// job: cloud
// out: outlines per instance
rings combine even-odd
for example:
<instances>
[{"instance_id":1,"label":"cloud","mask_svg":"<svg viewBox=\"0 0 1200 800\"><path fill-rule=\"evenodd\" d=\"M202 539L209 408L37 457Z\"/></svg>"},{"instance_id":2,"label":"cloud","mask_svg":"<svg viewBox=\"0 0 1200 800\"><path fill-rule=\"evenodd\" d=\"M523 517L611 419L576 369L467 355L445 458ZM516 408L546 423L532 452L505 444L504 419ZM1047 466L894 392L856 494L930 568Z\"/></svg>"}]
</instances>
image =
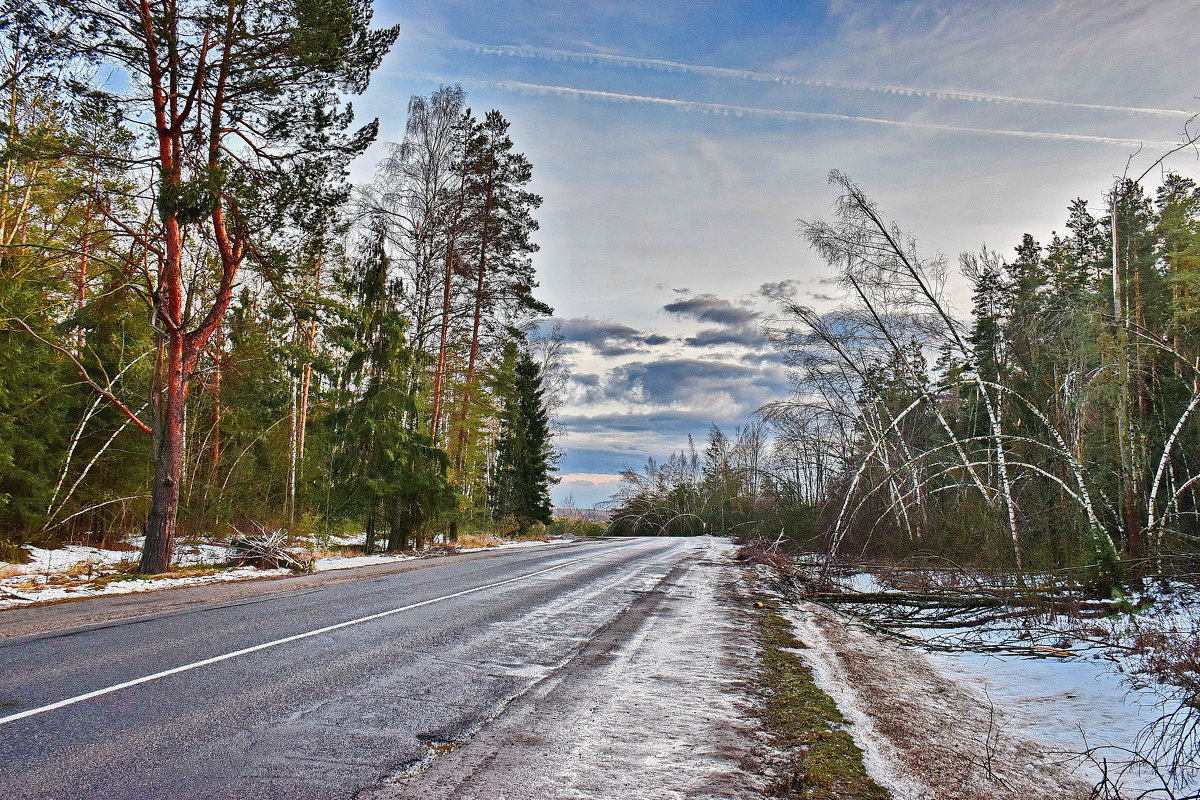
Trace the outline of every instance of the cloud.
<instances>
[{"instance_id":1,"label":"cloud","mask_svg":"<svg viewBox=\"0 0 1200 800\"><path fill-rule=\"evenodd\" d=\"M591 447L577 445L575 436L564 442L563 457L559 464L563 477L573 474L616 474L629 465L643 462L648 454L652 453L657 442L651 443L651 450L642 449L643 442L639 439L637 447L631 446L628 441L619 446ZM572 419L580 419L584 417L572 417Z\"/></svg>"},{"instance_id":2,"label":"cloud","mask_svg":"<svg viewBox=\"0 0 1200 800\"><path fill-rule=\"evenodd\" d=\"M600 382L600 375L589 373L572 373L570 379L584 386L590 386L588 387L598 386Z\"/></svg>"},{"instance_id":3,"label":"cloud","mask_svg":"<svg viewBox=\"0 0 1200 800\"><path fill-rule=\"evenodd\" d=\"M634 362L614 368L604 381L604 394L608 399L655 407L669 406L681 409L698 409L710 419L728 418L751 413L765 402L783 396L786 391L786 376L774 368L765 370L728 362L698 359L665 359L660 361Z\"/></svg>"},{"instance_id":4,"label":"cloud","mask_svg":"<svg viewBox=\"0 0 1200 800\"><path fill-rule=\"evenodd\" d=\"M725 325L741 325L754 320L759 316L759 312L743 307L735 306L727 300L707 293L664 305L663 310L679 316L689 316L704 321Z\"/></svg>"},{"instance_id":5,"label":"cloud","mask_svg":"<svg viewBox=\"0 0 1200 800\"><path fill-rule=\"evenodd\" d=\"M673 107L685 111L725 117L751 117L795 122L817 119L835 121L847 121L902 128L1037 140L1091 143L1113 145L1125 148L1144 148L1154 150L1168 150L1178 147L1179 141L1158 141L1084 134L963 126L921 121L891 119L859 115L809 111L789 110L705 102L515 81L474 80L467 78L459 78L454 81L466 85L481 85L533 96L552 96L594 99L606 102L656 105Z\"/></svg>"},{"instance_id":6,"label":"cloud","mask_svg":"<svg viewBox=\"0 0 1200 800\"><path fill-rule=\"evenodd\" d=\"M644 346L660 345L670 341L669 337L653 334L647 335L628 325L608 320L599 320L588 317L582 318L550 319L543 322L543 326L547 328L555 324L561 325L561 333L566 343L587 345L603 356L616 356L625 355L638 351Z\"/></svg>"},{"instance_id":7,"label":"cloud","mask_svg":"<svg viewBox=\"0 0 1200 800\"><path fill-rule=\"evenodd\" d=\"M561 485L599 487L597 486L611 487L621 482L621 476L617 474L595 473L573 473L559 476Z\"/></svg>"},{"instance_id":8,"label":"cloud","mask_svg":"<svg viewBox=\"0 0 1200 800\"><path fill-rule=\"evenodd\" d=\"M592 415L569 415L562 418L572 433L593 434L620 433L626 442L630 433L643 434L651 430L654 438L672 438L685 440L688 434L701 435L714 423L728 423L727 419L717 419L703 411L658 411L646 413L627 412ZM631 453L632 458L637 459L637 454Z\"/></svg>"},{"instance_id":9,"label":"cloud","mask_svg":"<svg viewBox=\"0 0 1200 800\"><path fill-rule=\"evenodd\" d=\"M758 329L757 322L762 313L744 305L736 305L714 294L705 293L664 305L663 310L681 317L689 317L706 322L714 323L719 327L705 328L684 340L687 345L694 347L704 347L728 344L737 344L757 348L765 345L766 341ZM781 280L778 285L789 283Z\"/></svg>"},{"instance_id":10,"label":"cloud","mask_svg":"<svg viewBox=\"0 0 1200 800\"><path fill-rule=\"evenodd\" d=\"M761 284L756 293L759 296L773 300L794 298L799 293L802 282L794 279L786 279L776 282L768 282Z\"/></svg>"},{"instance_id":11,"label":"cloud","mask_svg":"<svg viewBox=\"0 0 1200 800\"><path fill-rule=\"evenodd\" d=\"M740 325L721 328L713 328L703 329L693 336L685 339L685 343L694 347L703 347L727 344L737 344L749 347L761 347L767 343L765 338L755 325Z\"/></svg>"},{"instance_id":12,"label":"cloud","mask_svg":"<svg viewBox=\"0 0 1200 800\"><path fill-rule=\"evenodd\" d=\"M1137 113L1159 116L1190 117L1192 112L1174 109L1075 102L1043 98L1026 97L948 87L933 87L862 81L819 80L775 72L735 69L660 59L642 58L591 52L584 53L531 46L489 45L460 40L441 40L439 44L482 55L492 55L600 65L612 65L751 82L846 90L912 97L947 99L976 103L997 103L1124 113Z\"/></svg>"},{"instance_id":13,"label":"cloud","mask_svg":"<svg viewBox=\"0 0 1200 800\"><path fill-rule=\"evenodd\" d=\"M738 360L742 363L758 366L771 365L784 365L789 355L781 350L770 349L760 352L752 353L741 356Z\"/></svg>"}]
</instances>

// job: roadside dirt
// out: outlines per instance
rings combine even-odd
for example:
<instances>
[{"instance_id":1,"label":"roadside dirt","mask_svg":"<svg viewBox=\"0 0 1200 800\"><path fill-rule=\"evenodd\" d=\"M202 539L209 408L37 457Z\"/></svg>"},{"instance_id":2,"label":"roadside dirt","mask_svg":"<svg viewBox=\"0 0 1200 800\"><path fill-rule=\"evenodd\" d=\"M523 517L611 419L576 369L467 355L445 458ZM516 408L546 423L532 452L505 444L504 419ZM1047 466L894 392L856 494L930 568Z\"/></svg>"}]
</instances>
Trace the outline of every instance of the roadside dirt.
<instances>
[{"instance_id":1,"label":"roadside dirt","mask_svg":"<svg viewBox=\"0 0 1200 800\"><path fill-rule=\"evenodd\" d=\"M1020 726L991 704L983 692L944 677L932 668L921 651L881 637L823 607L802 603L787 612L799 639L807 645L801 652L822 689L829 693L852 724L851 733L866 755L865 762L873 777L892 791L895 800L1082 800L1090 796L1091 785L1074 775L1074 758L1022 733Z\"/></svg>"}]
</instances>

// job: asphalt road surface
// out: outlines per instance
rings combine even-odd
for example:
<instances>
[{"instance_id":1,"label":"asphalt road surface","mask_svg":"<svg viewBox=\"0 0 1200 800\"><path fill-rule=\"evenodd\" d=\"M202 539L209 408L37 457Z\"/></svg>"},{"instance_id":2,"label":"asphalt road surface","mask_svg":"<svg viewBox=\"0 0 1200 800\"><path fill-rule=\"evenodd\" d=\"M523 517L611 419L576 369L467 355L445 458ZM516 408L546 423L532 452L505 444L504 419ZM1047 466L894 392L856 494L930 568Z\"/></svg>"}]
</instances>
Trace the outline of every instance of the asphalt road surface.
<instances>
[{"instance_id":1,"label":"asphalt road surface","mask_svg":"<svg viewBox=\"0 0 1200 800\"><path fill-rule=\"evenodd\" d=\"M392 571L369 568L325 581L272 581L246 596L183 606L162 591L161 610L129 617L133 604L110 620L76 611L99 601L23 610L24 617L0 615L0 630L11 619L24 625L40 611L50 627L77 619L103 620L0 640L0 798L347 798L373 794L469 738L606 631L635 630L636 614L653 614L655 605L637 602L710 554L711 544L697 539L633 539L543 546L434 560Z\"/></svg>"}]
</instances>

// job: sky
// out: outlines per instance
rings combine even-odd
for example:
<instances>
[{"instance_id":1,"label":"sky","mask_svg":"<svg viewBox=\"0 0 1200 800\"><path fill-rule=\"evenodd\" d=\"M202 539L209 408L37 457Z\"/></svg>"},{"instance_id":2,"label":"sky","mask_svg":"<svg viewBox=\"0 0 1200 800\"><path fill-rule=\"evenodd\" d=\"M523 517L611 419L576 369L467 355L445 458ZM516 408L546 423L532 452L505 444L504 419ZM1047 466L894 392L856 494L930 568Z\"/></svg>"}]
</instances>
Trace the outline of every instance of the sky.
<instances>
[{"instance_id":1,"label":"sky","mask_svg":"<svg viewBox=\"0 0 1200 800\"><path fill-rule=\"evenodd\" d=\"M590 508L616 491L620 469L663 458L716 425L728 431L747 423L762 404L787 396L786 371L759 331L782 295L825 311L841 302L829 268L797 236L798 220L829 216L836 194L826 177L835 168L856 181L933 256L990 248L1009 254L1026 231L1044 243L1065 226L1067 205L1077 196L1101 210L1105 190L1127 169L1138 175L1182 135L1190 114L1200 110L1194 43L1200 12L1196 0L973 0L955 1L657 0L637 3L572 0L376 0L376 22L401 25L401 36L356 107L359 119L380 118L380 142L354 165L353 178L368 180L386 142L402 138L408 97L459 82L478 116L495 107L510 121L513 141L535 166L532 190L543 196L535 260L540 298L555 308L572 374L557 445L563 452L555 501ZM1166 167L1200 179L1197 153L1172 155ZM969 308L969 288L952 277L949 290L962 314Z\"/></svg>"}]
</instances>

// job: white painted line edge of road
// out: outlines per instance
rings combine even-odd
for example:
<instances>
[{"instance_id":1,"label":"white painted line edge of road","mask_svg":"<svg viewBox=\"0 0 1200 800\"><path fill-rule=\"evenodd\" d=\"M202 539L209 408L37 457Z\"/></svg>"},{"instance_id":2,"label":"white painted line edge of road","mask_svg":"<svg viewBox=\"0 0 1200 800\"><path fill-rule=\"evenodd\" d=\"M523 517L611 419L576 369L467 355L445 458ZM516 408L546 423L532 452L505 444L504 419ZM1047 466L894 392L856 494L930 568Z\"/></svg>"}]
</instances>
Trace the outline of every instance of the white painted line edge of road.
<instances>
[{"instance_id":1,"label":"white painted line edge of road","mask_svg":"<svg viewBox=\"0 0 1200 800\"><path fill-rule=\"evenodd\" d=\"M134 679L0 718L0 725L6 724L68 706L87 700L173 675L280 645L308 638L451 599L525 580L581 562L596 558L604 554L596 554L561 563L535 572L434 598L306 632L263 643L176 667Z\"/></svg>"}]
</instances>

